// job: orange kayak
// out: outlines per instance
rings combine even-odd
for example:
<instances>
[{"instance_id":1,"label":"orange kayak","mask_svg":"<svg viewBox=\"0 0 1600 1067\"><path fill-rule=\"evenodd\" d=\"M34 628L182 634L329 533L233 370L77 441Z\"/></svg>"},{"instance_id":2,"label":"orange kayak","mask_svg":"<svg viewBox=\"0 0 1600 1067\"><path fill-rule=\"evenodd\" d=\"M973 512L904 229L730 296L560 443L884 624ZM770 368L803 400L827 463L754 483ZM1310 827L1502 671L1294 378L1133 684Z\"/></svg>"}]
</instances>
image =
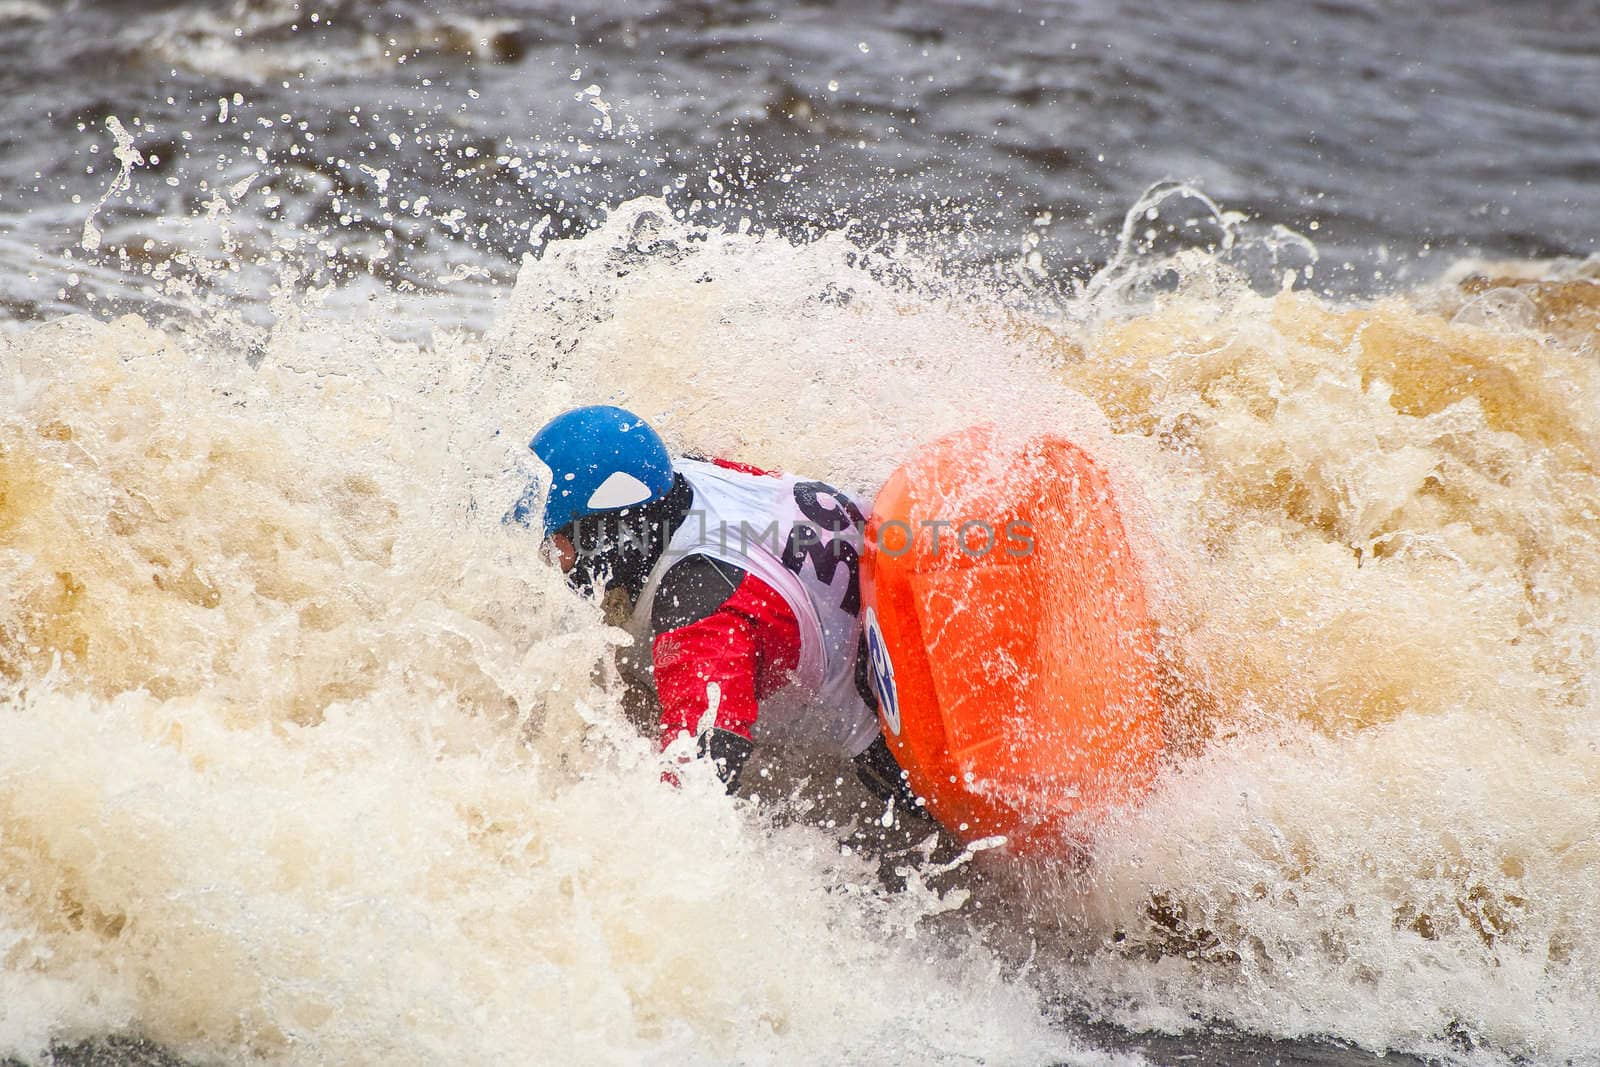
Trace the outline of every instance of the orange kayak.
<instances>
[{"instance_id":1,"label":"orange kayak","mask_svg":"<svg viewBox=\"0 0 1600 1067\"><path fill-rule=\"evenodd\" d=\"M1063 853L1082 840L1109 810L1137 802L1150 789L1164 741L1144 585L1107 477L1087 454L1064 438L1042 435L1007 446L991 428L979 427L939 440L894 473L878 496L866 528L862 575L863 616L872 682L886 739L916 792L942 824L966 843L1002 835L1015 853Z\"/></svg>"}]
</instances>

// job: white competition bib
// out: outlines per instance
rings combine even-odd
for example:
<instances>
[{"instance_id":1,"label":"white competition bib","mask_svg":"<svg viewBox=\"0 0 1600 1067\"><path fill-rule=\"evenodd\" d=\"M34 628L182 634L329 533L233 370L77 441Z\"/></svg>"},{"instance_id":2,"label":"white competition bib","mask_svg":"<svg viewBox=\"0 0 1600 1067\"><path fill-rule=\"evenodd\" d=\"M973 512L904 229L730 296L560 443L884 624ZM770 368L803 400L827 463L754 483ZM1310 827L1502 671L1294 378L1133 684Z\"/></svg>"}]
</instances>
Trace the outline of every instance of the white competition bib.
<instances>
[{"instance_id":1,"label":"white competition bib","mask_svg":"<svg viewBox=\"0 0 1600 1067\"><path fill-rule=\"evenodd\" d=\"M782 475L752 474L699 461L681 460L674 465L694 489L694 502L642 589L629 629L638 641L649 641L651 606L662 576L670 566L691 553L726 562L758 577L782 597L798 621L802 648L794 682L762 702L754 734L758 740L827 741L854 757L869 746L878 733L877 719L855 688L855 659L859 638L859 562L862 543L861 512L852 500L826 484Z\"/></svg>"}]
</instances>

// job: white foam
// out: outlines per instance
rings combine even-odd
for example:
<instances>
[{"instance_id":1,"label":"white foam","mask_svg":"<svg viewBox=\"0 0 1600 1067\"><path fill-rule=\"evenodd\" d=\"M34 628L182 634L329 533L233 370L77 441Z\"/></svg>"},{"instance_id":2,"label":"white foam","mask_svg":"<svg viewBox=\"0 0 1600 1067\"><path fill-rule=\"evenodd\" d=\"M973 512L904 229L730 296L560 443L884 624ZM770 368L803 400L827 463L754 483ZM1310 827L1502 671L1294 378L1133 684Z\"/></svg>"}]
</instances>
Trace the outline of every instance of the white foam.
<instances>
[{"instance_id":1,"label":"white foam","mask_svg":"<svg viewBox=\"0 0 1600 1067\"><path fill-rule=\"evenodd\" d=\"M1490 1057L1582 1058L1600 1042L1584 1007L1600 972L1592 872L1600 829L1593 705L1599 572L1593 359L1511 315L1423 311L1403 300L1346 308L1292 292L1257 297L1209 261L1190 261L1180 292L1154 297L1130 278L1050 321L940 291L907 259L884 259L834 235L801 247L741 234L692 232L654 200L620 206L601 230L530 259L485 337L436 333L427 348L392 340L404 303L337 318L284 297L265 337L222 315L163 335L138 319L63 322L2 336L0 669L23 687L0 708L0 910L1 1050L29 1055L51 1036L132 1026L197 1057L343 1061L526 1057L530 1048L588 1061L1078 1060L1089 1056L1048 1025L1043 998L1058 996L1131 1024L1175 1028L1209 1016L1279 1035L1326 1033L1379 1048L1444 1051L1450 1032L1484 1043ZM1048 426L1088 443L1117 480L1156 593L1174 759L1150 805L1100 837L1090 872L1034 871L1018 893L936 891L930 871L891 896L823 830L776 824L693 773L677 791L626 718L606 657L615 635L537 559L527 533L498 524L530 474L526 440L543 420L578 402L621 401L657 423L672 444L871 488L922 441L986 418L1017 434ZM981 943L976 920L1011 909L993 936L1018 946L1017 965Z\"/></svg>"}]
</instances>

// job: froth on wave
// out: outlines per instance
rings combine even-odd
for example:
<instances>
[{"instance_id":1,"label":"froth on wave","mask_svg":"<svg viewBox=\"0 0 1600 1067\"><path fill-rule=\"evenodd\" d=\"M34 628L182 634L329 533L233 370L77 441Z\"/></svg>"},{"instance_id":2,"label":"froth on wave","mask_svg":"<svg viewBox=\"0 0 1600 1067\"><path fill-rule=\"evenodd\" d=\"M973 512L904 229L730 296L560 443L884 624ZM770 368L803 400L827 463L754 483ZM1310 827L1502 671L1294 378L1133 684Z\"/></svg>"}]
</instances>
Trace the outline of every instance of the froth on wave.
<instances>
[{"instance_id":1,"label":"froth on wave","mask_svg":"<svg viewBox=\"0 0 1600 1067\"><path fill-rule=\"evenodd\" d=\"M25 1055L80 1032L140 1031L195 1057L416 1060L558 1049L576 1059L849 1059L868 1047L892 1059L1039 1062L1088 1056L1047 1022L1047 997L1134 1025L1180 1028L1208 1018L1279 1035L1330 1034L1371 1047L1558 1059L1600 1044L1585 1006L1600 972L1591 871L1600 837L1593 622L1600 604L1594 319L1600 300L1588 268L1478 272L1460 284L1353 305L1289 289L1257 293L1213 258L1157 264L1166 282L1090 294L1048 316L916 284L837 235L804 245L689 227L643 201L525 265L493 328L407 346L375 317L287 316L249 348L211 330L70 319L2 338L7 398L0 426L0 671L7 685L0 767L0 1004L0 1049ZM1072 433L1102 453L1134 516L1162 627L1173 756L1154 800L1101 839L1090 871L1035 871L1006 888L888 893L830 832L722 798L710 780L663 788L651 747L628 722L608 658L617 639L497 519L521 488L527 430L570 403L624 398L689 447L871 486L922 440L981 418Z\"/></svg>"}]
</instances>

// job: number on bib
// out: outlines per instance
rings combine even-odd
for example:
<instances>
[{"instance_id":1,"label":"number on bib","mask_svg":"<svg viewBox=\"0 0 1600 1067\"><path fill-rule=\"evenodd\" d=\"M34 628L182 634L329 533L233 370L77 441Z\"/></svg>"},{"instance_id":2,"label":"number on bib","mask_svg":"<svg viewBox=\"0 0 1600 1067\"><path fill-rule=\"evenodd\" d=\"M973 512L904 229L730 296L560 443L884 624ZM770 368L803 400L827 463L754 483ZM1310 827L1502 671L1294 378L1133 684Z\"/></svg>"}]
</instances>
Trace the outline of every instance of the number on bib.
<instances>
[{"instance_id":1,"label":"number on bib","mask_svg":"<svg viewBox=\"0 0 1600 1067\"><path fill-rule=\"evenodd\" d=\"M783 565L798 576L808 561L821 583L831 586L839 565L847 567L848 580L840 608L853 616L860 608L859 555L856 547L842 537L833 536L824 541L818 530L823 530L835 535L864 526L864 517L857 506L843 493L820 481L802 481L796 483L793 490L796 503L804 519L791 528L782 556Z\"/></svg>"}]
</instances>

